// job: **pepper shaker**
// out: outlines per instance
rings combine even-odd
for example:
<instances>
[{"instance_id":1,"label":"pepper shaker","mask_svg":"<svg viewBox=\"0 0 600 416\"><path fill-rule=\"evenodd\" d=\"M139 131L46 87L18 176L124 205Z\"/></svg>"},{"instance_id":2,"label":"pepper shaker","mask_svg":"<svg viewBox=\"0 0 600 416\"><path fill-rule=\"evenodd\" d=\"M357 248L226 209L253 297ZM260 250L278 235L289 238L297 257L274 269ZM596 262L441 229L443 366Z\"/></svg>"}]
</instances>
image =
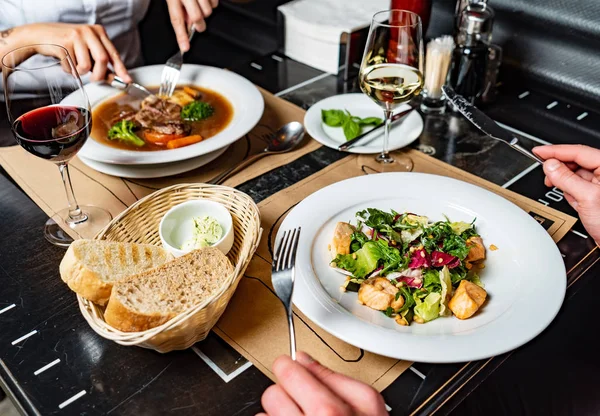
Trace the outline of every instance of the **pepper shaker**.
<instances>
[{"instance_id":1,"label":"pepper shaker","mask_svg":"<svg viewBox=\"0 0 600 416\"><path fill-rule=\"evenodd\" d=\"M457 93L463 96L473 103L477 103L491 101L495 95L495 87L498 70L501 60L501 49L497 46L491 44L494 13L493 9L485 3L469 4L461 13L460 24L456 38L456 46L454 50L449 77L449 83Z\"/></svg>"}]
</instances>

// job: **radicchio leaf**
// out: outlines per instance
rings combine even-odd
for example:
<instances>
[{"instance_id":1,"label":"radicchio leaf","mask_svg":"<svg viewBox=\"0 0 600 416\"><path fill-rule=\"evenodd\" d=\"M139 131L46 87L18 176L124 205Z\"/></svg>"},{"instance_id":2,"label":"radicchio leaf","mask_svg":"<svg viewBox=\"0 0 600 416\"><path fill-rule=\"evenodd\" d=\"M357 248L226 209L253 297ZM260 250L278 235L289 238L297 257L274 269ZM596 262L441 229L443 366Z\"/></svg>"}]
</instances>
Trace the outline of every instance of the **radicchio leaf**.
<instances>
[{"instance_id":1,"label":"radicchio leaf","mask_svg":"<svg viewBox=\"0 0 600 416\"><path fill-rule=\"evenodd\" d=\"M450 269L460 266L460 260L458 257L445 253L438 251L433 251L431 254L431 263L433 267L441 267L446 266Z\"/></svg>"},{"instance_id":2,"label":"radicchio leaf","mask_svg":"<svg viewBox=\"0 0 600 416\"><path fill-rule=\"evenodd\" d=\"M372 278L378 276L383 269L383 266L381 266L375 270L369 275L365 278Z\"/></svg>"},{"instance_id":3,"label":"radicchio leaf","mask_svg":"<svg viewBox=\"0 0 600 416\"><path fill-rule=\"evenodd\" d=\"M367 238L371 239L371 240L373 239L374 229L368 226L364 225L363 225L360 230L361 232L367 236Z\"/></svg>"},{"instance_id":4,"label":"radicchio leaf","mask_svg":"<svg viewBox=\"0 0 600 416\"><path fill-rule=\"evenodd\" d=\"M421 288L423 285L423 280L419 277L401 276L400 278L396 279L398 282L402 282L406 284L408 286L412 288Z\"/></svg>"},{"instance_id":5,"label":"radicchio leaf","mask_svg":"<svg viewBox=\"0 0 600 416\"><path fill-rule=\"evenodd\" d=\"M431 267L428 254L424 249L419 249L414 251L411 257L408 267L414 269L424 267Z\"/></svg>"}]
</instances>

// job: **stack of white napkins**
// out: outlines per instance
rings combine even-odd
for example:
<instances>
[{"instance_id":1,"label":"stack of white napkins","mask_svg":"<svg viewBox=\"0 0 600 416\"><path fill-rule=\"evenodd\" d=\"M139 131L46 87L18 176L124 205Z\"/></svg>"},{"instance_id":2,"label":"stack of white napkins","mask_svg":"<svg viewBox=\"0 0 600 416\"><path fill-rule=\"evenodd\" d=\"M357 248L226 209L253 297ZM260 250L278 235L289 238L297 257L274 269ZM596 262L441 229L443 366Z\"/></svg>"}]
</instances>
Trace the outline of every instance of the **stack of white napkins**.
<instances>
[{"instance_id":1,"label":"stack of white napkins","mask_svg":"<svg viewBox=\"0 0 600 416\"><path fill-rule=\"evenodd\" d=\"M323 71L333 73L338 73L340 65L345 64L339 61L340 39L343 32L350 33L369 26L373 15L379 11L390 9L390 0L296 0L278 7L279 11L285 16L285 54L291 58Z\"/></svg>"}]
</instances>

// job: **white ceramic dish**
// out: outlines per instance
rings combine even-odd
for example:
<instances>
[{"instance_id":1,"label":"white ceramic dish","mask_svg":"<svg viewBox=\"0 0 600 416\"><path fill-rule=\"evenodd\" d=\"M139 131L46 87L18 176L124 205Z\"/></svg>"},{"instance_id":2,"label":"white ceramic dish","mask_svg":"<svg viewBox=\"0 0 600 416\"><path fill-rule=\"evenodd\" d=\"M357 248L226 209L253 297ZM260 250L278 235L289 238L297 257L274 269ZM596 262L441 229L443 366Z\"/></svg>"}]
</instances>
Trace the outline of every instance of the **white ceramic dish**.
<instances>
[{"instance_id":1,"label":"white ceramic dish","mask_svg":"<svg viewBox=\"0 0 600 416\"><path fill-rule=\"evenodd\" d=\"M138 165L124 165L104 163L88 159L78 154L78 156L82 163L95 170L108 175L126 178L140 179L166 177L183 173L196 169L213 161L226 151L228 147L223 148L215 151L198 157L181 161L162 164Z\"/></svg>"},{"instance_id":2,"label":"white ceramic dish","mask_svg":"<svg viewBox=\"0 0 600 416\"><path fill-rule=\"evenodd\" d=\"M223 230L223 236L212 246L217 248L226 255L230 250L233 245L234 239L233 221L230 213L223 205L213 201L205 200L198 200L188 201L173 207L165 214L160 223L159 228L159 233L163 247L170 252L176 257L180 257L188 252L180 249L183 243L193 237L193 218L197 217L208 216L215 218Z\"/></svg>"},{"instance_id":3,"label":"white ceramic dish","mask_svg":"<svg viewBox=\"0 0 600 416\"><path fill-rule=\"evenodd\" d=\"M185 64L182 68L179 83L181 85L189 84L214 90L227 98L233 107L234 114L229 124L220 132L214 136L201 142L178 149L159 151L135 151L118 149L105 145L91 137L78 153L86 159L106 163L127 165L165 163L180 161L201 156L223 148L238 140L251 130L258 122L263 114L264 104L262 96L256 87L249 81L234 72L212 67L189 64ZM153 65L134 69L130 71L132 78L137 82L145 86L159 86L163 65ZM88 96L92 108L108 98L123 93L115 88L99 83L85 85L85 90ZM64 101L68 103L68 96Z\"/></svg>"},{"instance_id":4,"label":"white ceramic dish","mask_svg":"<svg viewBox=\"0 0 600 416\"><path fill-rule=\"evenodd\" d=\"M566 287L566 270L558 248L546 231L527 213L506 199L473 185L445 177L415 173L387 173L363 176L336 183L314 193L299 203L282 222L278 236L286 229L301 226L302 231L297 258L296 284L293 299L294 304L310 319L325 330L350 344L381 355L414 361L437 363L460 362L482 359L509 351L526 343L546 328L557 314L564 298ZM498 247L498 251L490 251L481 277L489 296L483 308L472 318L462 321L454 317L440 318L425 324L403 327L381 313L359 304L356 293L341 293L340 288L346 277L329 267L330 257L327 247L331 240L336 222L353 219L356 212L368 207L427 215L432 220L442 220L444 214L454 221L471 221L476 218L476 226L488 248L492 243Z\"/></svg>"},{"instance_id":5,"label":"white ceramic dish","mask_svg":"<svg viewBox=\"0 0 600 416\"><path fill-rule=\"evenodd\" d=\"M342 128L326 126L322 121L321 110L336 109L347 109L351 114L362 118L371 117L383 118L383 112L381 108L365 95L360 93L351 93L329 97L318 102L309 108L305 115L304 124L310 136L325 146L335 149L346 141ZM399 124L394 125L390 131L390 150L396 150L409 145L418 138L423 129L423 120L417 111L413 111ZM383 128L364 138L363 143L351 148L347 152L362 154L373 154L382 152L383 140ZM409 107L405 105L397 109L396 113L403 111Z\"/></svg>"}]
</instances>

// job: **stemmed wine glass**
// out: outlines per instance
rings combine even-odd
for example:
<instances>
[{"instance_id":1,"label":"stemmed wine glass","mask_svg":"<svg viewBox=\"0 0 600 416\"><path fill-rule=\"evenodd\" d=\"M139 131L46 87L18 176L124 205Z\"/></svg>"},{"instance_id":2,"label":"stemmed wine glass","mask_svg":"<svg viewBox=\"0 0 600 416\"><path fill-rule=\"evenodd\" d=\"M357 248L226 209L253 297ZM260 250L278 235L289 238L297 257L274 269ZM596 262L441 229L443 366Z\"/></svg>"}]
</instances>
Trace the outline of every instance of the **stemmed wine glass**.
<instances>
[{"instance_id":1,"label":"stemmed wine glass","mask_svg":"<svg viewBox=\"0 0 600 416\"><path fill-rule=\"evenodd\" d=\"M82 147L89 136L92 125L91 108L82 84L74 65L66 49L57 45L41 44L22 47L10 52L2 58L2 70L5 102L14 137L23 148L33 155L51 161L58 166L66 192L68 208L60 211L46 223L44 231L45 236L51 243L61 246L68 246L73 240L60 226L67 226L82 238L93 238L96 233L112 219L109 212L99 207L78 205L73 190L69 174L68 163Z\"/></svg>"},{"instance_id":2,"label":"stemmed wine glass","mask_svg":"<svg viewBox=\"0 0 600 416\"><path fill-rule=\"evenodd\" d=\"M365 49L359 74L360 89L384 110L385 128L383 150L375 159L384 166L384 170L408 171L412 170L413 164L411 159L406 156L398 156L394 159L389 153L389 133L394 110L414 97L418 96L422 89L423 83L423 53L421 20L418 14L403 10L389 10L376 13L373 17Z\"/></svg>"}]
</instances>

